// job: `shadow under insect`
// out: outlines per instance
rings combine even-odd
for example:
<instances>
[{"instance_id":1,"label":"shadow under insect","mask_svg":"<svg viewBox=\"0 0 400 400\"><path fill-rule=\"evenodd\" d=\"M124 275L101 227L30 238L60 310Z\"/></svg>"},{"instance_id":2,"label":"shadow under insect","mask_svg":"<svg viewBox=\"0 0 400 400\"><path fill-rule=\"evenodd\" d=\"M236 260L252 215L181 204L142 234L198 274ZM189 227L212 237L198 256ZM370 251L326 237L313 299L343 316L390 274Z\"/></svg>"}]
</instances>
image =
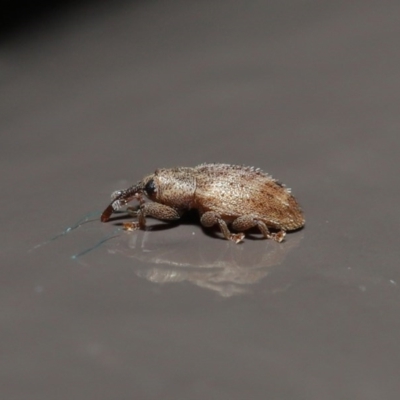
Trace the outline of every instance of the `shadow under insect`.
<instances>
[{"instance_id":1,"label":"shadow under insect","mask_svg":"<svg viewBox=\"0 0 400 400\"><path fill-rule=\"evenodd\" d=\"M186 226L200 226L200 227L205 235L216 239L224 239L218 226L207 227L201 226L199 214L197 210L189 210L184 213L179 220L169 221L161 221L150 216L146 218L150 223L147 224L144 230L153 232L164 231L176 228L183 225ZM114 225L121 228L124 228L126 221L135 218L138 207L133 208L131 206L128 210L122 211L117 211L114 216L109 219L109 222L114 222ZM246 230L246 239L256 241L265 240L265 238L256 227ZM278 232L278 229L269 229L273 232Z\"/></svg>"}]
</instances>

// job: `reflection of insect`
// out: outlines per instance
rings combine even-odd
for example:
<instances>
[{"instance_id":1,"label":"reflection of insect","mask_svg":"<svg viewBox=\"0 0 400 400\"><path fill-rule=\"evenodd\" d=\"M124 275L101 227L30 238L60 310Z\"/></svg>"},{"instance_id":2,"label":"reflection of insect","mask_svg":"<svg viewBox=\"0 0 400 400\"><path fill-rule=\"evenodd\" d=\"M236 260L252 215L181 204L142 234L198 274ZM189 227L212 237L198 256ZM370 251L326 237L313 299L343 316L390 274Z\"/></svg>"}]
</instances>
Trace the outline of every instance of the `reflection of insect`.
<instances>
[{"instance_id":1,"label":"reflection of insect","mask_svg":"<svg viewBox=\"0 0 400 400\"><path fill-rule=\"evenodd\" d=\"M245 234L241 232L256 226L266 238L272 238L278 242L283 240L287 231L301 228L305 221L300 207L288 188L262 171L251 167L237 166L225 164L202 164L194 168L182 167L167 169L157 169L154 174L146 176L141 181L125 190L121 190L113 193L111 203L104 211L101 217L102 222L108 221L112 213L134 199L139 200L139 209L128 209L139 218L137 222L124 223L124 230L145 229L147 215L162 220L178 220L186 210L197 209L201 216L200 220L203 226L208 227L218 224L225 238L238 243L243 240ZM234 234L229 231L227 223L231 223L233 229L239 233ZM152 202L145 203L143 195L147 196ZM278 233L271 233L268 228L275 229Z\"/></svg>"}]
</instances>

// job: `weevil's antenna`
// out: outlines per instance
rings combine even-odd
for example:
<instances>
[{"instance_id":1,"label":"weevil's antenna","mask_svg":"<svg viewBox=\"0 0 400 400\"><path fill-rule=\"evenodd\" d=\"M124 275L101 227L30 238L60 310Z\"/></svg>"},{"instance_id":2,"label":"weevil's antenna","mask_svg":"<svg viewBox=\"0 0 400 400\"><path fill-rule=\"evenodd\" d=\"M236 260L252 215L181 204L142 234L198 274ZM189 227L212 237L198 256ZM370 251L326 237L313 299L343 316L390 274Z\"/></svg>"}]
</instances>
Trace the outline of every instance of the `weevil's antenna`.
<instances>
[{"instance_id":1,"label":"weevil's antenna","mask_svg":"<svg viewBox=\"0 0 400 400\"><path fill-rule=\"evenodd\" d=\"M112 200L108 207L104 210L101 216L101 222L107 222L114 211L116 211L120 209L134 198L135 198L137 194L143 192L144 186L141 181L136 184L124 190L117 191L112 194Z\"/></svg>"}]
</instances>

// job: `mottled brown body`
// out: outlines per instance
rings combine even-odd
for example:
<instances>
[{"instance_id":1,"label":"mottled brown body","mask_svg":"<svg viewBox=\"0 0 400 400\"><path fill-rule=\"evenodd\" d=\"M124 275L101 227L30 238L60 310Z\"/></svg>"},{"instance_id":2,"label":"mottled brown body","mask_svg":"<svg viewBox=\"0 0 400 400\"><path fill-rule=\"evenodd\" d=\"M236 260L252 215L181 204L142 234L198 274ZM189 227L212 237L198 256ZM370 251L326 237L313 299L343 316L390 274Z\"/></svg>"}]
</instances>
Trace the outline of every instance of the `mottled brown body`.
<instances>
[{"instance_id":1,"label":"mottled brown body","mask_svg":"<svg viewBox=\"0 0 400 400\"><path fill-rule=\"evenodd\" d=\"M115 192L111 203L102 214L101 221L107 222L113 211L119 209L135 198L139 201L140 207L132 211L138 218L138 222L132 222L124 224L125 229L132 230L145 227L145 217L150 216L164 220L179 219L184 212L190 209L198 209L203 226L208 227L218 224L225 238L237 242L242 241L245 235L241 232L256 226L266 238L272 238L279 242L283 240L286 231L301 228L305 221L299 205L286 187L262 171L254 168L224 164L203 164L193 168L182 167L169 169L157 169L154 174L147 176L135 185L125 190ZM227 227L227 223L231 223L234 230L241 233L232 234ZM143 198L145 194L153 203L146 203ZM271 233L268 228L276 229L278 233Z\"/></svg>"}]
</instances>

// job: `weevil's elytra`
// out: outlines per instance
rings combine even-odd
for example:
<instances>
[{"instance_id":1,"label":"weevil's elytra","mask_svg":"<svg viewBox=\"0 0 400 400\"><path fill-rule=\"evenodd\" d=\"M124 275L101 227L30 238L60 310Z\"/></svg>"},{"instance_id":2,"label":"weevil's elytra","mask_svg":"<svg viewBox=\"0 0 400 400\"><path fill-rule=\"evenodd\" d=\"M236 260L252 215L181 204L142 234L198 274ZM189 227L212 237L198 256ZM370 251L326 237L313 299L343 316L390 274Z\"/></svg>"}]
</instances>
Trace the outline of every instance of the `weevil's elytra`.
<instances>
[{"instance_id":1,"label":"weevil's elytra","mask_svg":"<svg viewBox=\"0 0 400 400\"><path fill-rule=\"evenodd\" d=\"M128 188L113 193L111 203L104 211L101 217L101 222L107 222L110 218L111 214L136 198L140 204L137 210L129 209L137 218L137 222L130 222L123 224L126 230L144 229L146 225L146 215L162 220L175 220L180 218L185 211L195 209L199 211L201 224L206 227L211 227L218 224L223 236L227 239L238 243L244 239L244 231L254 227L258 228L265 238L271 238L279 242L283 240L287 231L295 230L304 226L305 220L301 209L295 198L291 195L291 191L281 183L259 169L248 167L224 164L202 164L194 168L182 167L167 169L157 169L154 174L148 175L136 184ZM237 233L231 233L228 224L234 229ZM144 202L145 195L152 202ZM272 233L269 228L278 232Z\"/></svg>"}]
</instances>

